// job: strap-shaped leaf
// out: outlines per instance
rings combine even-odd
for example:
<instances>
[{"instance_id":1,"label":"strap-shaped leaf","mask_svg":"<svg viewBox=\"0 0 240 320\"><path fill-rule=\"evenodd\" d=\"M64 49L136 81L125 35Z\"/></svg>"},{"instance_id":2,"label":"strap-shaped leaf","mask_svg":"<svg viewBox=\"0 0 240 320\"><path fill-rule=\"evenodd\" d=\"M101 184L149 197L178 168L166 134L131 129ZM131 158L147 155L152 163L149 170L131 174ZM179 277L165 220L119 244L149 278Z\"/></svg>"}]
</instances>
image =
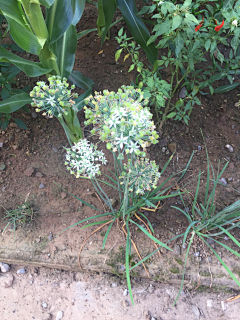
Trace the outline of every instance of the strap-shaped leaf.
<instances>
[{"instance_id":1,"label":"strap-shaped leaf","mask_svg":"<svg viewBox=\"0 0 240 320\"><path fill-rule=\"evenodd\" d=\"M101 45L102 45L106 36L108 30L111 24L117 7L116 0L102 0L102 6L104 14L105 20L105 28L102 35Z\"/></svg>"},{"instance_id":2,"label":"strap-shaped leaf","mask_svg":"<svg viewBox=\"0 0 240 320\"><path fill-rule=\"evenodd\" d=\"M39 0L40 3L48 8L53 4L55 0Z\"/></svg>"},{"instance_id":3,"label":"strap-shaped leaf","mask_svg":"<svg viewBox=\"0 0 240 320\"><path fill-rule=\"evenodd\" d=\"M94 83L92 80L82 75L81 72L73 70L69 78L68 79L73 83L80 88L87 90L93 87Z\"/></svg>"},{"instance_id":4,"label":"strap-shaped leaf","mask_svg":"<svg viewBox=\"0 0 240 320\"><path fill-rule=\"evenodd\" d=\"M35 77L48 73L50 73L52 69L47 69L43 67L41 63L38 63L26 60L16 55L1 47L0 48L0 61L3 62L7 62L11 63L15 65L22 71L28 75L30 77Z\"/></svg>"},{"instance_id":5,"label":"strap-shaped leaf","mask_svg":"<svg viewBox=\"0 0 240 320\"><path fill-rule=\"evenodd\" d=\"M50 42L51 44L58 40L65 33L72 23L74 18L74 23L76 23L76 19L75 12L77 16L76 12L80 12L79 9L79 0L70 0L66 1L60 0L55 0L55 1L52 6L48 9L46 9L46 22L49 34Z\"/></svg>"},{"instance_id":6,"label":"strap-shaped leaf","mask_svg":"<svg viewBox=\"0 0 240 320\"><path fill-rule=\"evenodd\" d=\"M153 65L154 65L154 63L157 58L157 54L158 52L153 43L148 46L147 47L147 42L150 37L150 34L147 28L140 17L139 17L135 2L135 0L117 0L117 5L118 7L121 11L124 19L127 24L134 39L144 50L148 58L149 62Z\"/></svg>"},{"instance_id":7,"label":"strap-shaped leaf","mask_svg":"<svg viewBox=\"0 0 240 320\"><path fill-rule=\"evenodd\" d=\"M38 55L47 39L41 38L36 36L24 26L23 26L14 20L7 16L6 16L8 23L10 27L10 33L15 42L23 49L28 52Z\"/></svg>"},{"instance_id":8,"label":"strap-shaped leaf","mask_svg":"<svg viewBox=\"0 0 240 320\"><path fill-rule=\"evenodd\" d=\"M50 49L55 55L57 59L57 62L61 78L66 77L67 79L70 75L72 71L74 64L75 58L75 54L77 47L77 35L75 26L71 25L63 35L55 42L50 45Z\"/></svg>"},{"instance_id":9,"label":"strap-shaped leaf","mask_svg":"<svg viewBox=\"0 0 240 320\"><path fill-rule=\"evenodd\" d=\"M0 0L0 9L4 15L5 16L7 16L13 19L24 26L25 23L23 18L25 15L21 5L20 1L16 0Z\"/></svg>"},{"instance_id":10,"label":"strap-shaped leaf","mask_svg":"<svg viewBox=\"0 0 240 320\"><path fill-rule=\"evenodd\" d=\"M74 26L78 23L81 18L82 17L85 6L85 2L87 1L83 0L76 0L76 2L75 13L72 21L72 25L74 25Z\"/></svg>"},{"instance_id":11,"label":"strap-shaped leaf","mask_svg":"<svg viewBox=\"0 0 240 320\"><path fill-rule=\"evenodd\" d=\"M33 101L27 93L19 93L21 94L17 94L9 98L2 101L0 101L0 113L11 113L19 109L28 103L30 103Z\"/></svg>"}]
</instances>

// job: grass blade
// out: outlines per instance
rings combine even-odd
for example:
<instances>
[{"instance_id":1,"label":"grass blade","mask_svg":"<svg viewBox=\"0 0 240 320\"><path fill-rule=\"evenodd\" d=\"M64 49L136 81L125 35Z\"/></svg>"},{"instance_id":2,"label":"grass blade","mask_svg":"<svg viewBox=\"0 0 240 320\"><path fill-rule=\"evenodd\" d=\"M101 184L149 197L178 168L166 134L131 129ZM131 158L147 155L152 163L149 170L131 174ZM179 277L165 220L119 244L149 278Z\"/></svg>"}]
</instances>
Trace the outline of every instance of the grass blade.
<instances>
[{"instance_id":1,"label":"grass blade","mask_svg":"<svg viewBox=\"0 0 240 320\"><path fill-rule=\"evenodd\" d=\"M102 248L103 249L104 249L107 239L109 233L115 220L115 218L109 226L104 237Z\"/></svg>"}]
</instances>

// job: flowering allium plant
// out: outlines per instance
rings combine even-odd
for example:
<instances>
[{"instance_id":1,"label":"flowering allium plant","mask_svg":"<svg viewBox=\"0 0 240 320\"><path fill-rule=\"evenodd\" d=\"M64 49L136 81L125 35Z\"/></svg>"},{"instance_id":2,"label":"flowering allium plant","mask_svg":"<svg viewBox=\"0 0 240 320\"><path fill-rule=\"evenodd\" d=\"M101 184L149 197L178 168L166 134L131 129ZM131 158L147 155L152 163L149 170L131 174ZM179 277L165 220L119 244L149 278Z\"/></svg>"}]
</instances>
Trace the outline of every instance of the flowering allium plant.
<instances>
[{"instance_id":1,"label":"flowering allium plant","mask_svg":"<svg viewBox=\"0 0 240 320\"><path fill-rule=\"evenodd\" d=\"M78 143L74 144L71 148L66 149L67 151L65 165L67 165L67 169L78 178L82 175L90 178L91 179L97 175L101 174L100 165L108 163L102 151L98 151L96 146L91 143L85 139L81 139ZM95 162L100 162L101 164L98 164Z\"/></svg>"},{"instance_id":2,"label":"flowering allium plant","mask_svg":"<svg viewBox=\"0 0 240 320\"><path fill-rule=\"evenodd\" d=\"M129 159L127 164L124 164L124 170L119 178L122 184L126 183L126 179L129 173L129 182L128 184L129 188L130 193L135 190L136 194L143 194L147 191L149 191L156 188L157 183L161 175L159 171L159 166L156 165L155 161L150 161L146 158L147 159L137 159L134 163Z\"/></svg>"},{"instance_id":3,"label":"flowering allium plant","mask_svg":"<svg viewBox=\"0 0 240 320\"><path fill-rule=\"evenodd\" d=\"M143 99L143 94L140 89L135 89L131 86L122 86L117 93L111 92L104 90L102 95L97 93L95 97L90 97L84 101L90 106L90 108L84 107L85 111L85 115L88 120L85 123L86 125L93 124L95 128L90 132L93 134L98 134L101 140L107 142L107 149L112 149L112 152L121 151L121 156L124 151L128 154L134 153L143 157L146 155L144 151L140 151L140 146L144 149L152 144L156 144L159 136L155 130L155 126L152 120L152 115L147 107L142 107L148 103L148 99Z\"/></svg>"},{"instance_id":4,"label":"flowering allium plant","mask_svg":"<svg viewBox=\"0 0 240 320\"><path fill-rule=\"evenodd\" d=\"M61 79L59 76L53 76L48 78L49 84L48 86L44 81L37 82L37 84L30 93L30 97L32 97L33 101L31 105L36 108L36 112L43 111L43 115L53 118L53 116L57 117L60 122L61 123L70 142L77 142L84 137L77 117L78 109L75 99L79 97L77 93L72 93L71 89L75 89L75 85L72 85L69 90L69 84L66 78Z\"/></svg>"}]
</instances>

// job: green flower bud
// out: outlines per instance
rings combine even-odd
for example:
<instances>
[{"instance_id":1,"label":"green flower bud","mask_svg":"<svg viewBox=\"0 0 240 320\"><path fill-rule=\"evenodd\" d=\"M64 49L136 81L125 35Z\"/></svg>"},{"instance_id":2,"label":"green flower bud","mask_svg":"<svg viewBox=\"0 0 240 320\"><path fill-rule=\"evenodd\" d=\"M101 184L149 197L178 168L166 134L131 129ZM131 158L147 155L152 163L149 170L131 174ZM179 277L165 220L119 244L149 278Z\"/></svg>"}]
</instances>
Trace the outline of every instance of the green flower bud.
<instances>
[{"instance_id":1,"label":"green flower bud","mask_svg":"<svg viewBox=\"0 0 240 320\"><path fill-rule=\"evenodd\" d=\"M109 151L112 147L111 143L107 143L106 146L106 147Z\"/></svg>"}]
</instances>

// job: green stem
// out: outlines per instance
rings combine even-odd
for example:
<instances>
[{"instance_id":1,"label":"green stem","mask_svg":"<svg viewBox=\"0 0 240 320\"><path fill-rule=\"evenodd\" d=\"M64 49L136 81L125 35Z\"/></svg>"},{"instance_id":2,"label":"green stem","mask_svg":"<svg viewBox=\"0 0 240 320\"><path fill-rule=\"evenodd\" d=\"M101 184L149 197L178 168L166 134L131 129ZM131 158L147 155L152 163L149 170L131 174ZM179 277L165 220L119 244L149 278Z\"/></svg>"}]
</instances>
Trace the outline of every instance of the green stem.
<instances>
[{"instance_id":1,"label":"green stem","mask_svg":"<svg viewBox=\"0 0 240 320\"><path fill-rule=\"evenodd\" d=\"M94 176L95 183L96 181L97 186L101 192L106 198L108 200L105 200L105 203L109 206L113 213L114 211L114 210L111 203L110 199L108 197L99 184L96 178ZM96 186L95 187L96 189Z\"/></svg>"}]
</instances>

